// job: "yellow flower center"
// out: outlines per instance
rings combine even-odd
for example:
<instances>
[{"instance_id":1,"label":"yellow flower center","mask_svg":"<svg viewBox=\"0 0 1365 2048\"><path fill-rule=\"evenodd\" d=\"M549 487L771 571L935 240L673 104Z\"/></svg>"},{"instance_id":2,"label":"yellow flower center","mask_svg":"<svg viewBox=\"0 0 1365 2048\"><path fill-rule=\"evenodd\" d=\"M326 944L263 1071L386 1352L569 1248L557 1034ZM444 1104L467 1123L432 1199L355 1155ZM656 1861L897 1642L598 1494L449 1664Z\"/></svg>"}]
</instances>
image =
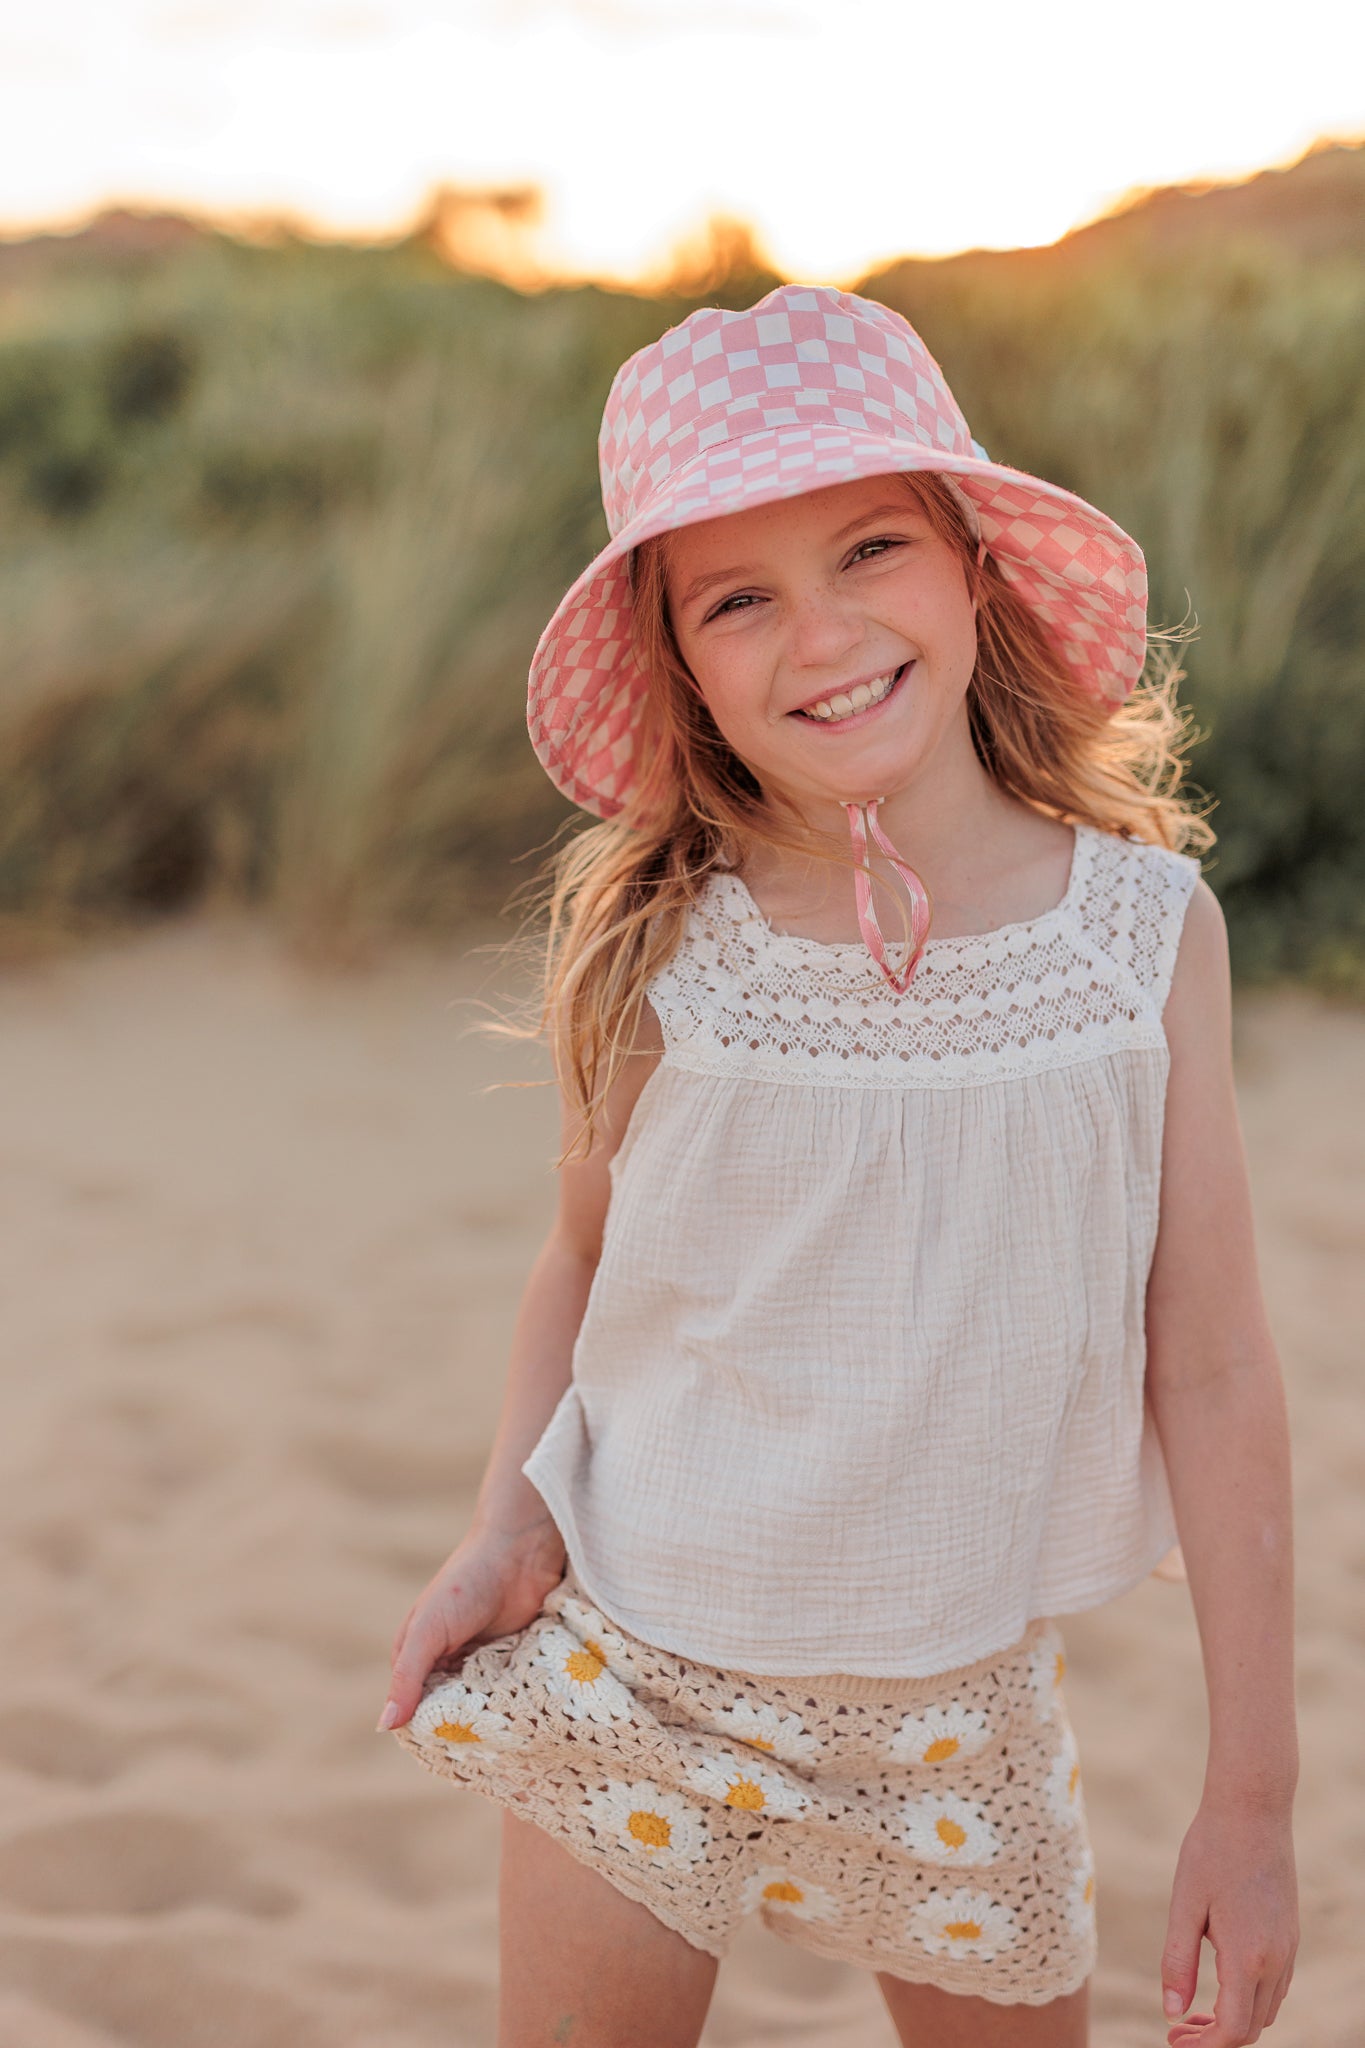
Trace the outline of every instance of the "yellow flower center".
<instances>
[{"instance_id":1,"label":"yellow flower center","mask_svg":"<svg viewBox=\"0 0 1365 2048\"><path fill-rule=\"evenodd\" d=\"M1055 1665L1054 1684L1060 1685L1064 1676L1066 1668L1066 1660L1064 1654L1056 1652Z\"/></svg>"},{"instance_id":2,"label":"yellow flower center","mask_svg":"<svg viewBox=\"0 0 1365 2048\"><path fill-rule=\"evenodd\" d=\"M960 1747L960 1739L950 1736L942 1736L929 1744L925 1751L923 1761L931 1763L945 1761L956 1753Z\"/></svg>"},{"instance_id":3,"label":"yellow flower center","mask_svg":"<svg viewBox=\"0 0 1365 2048\"><path fill-rule=\"evenodd\" d=\"M800 1904L803 1900L804 1894L800 1888L790 1881L785 1879L772 1882L765 1886L762 1896L767 1899L789 1904Z\"/></svg>"},{"instance_id":4,"label":"yellow flower center","mask_svg":"<svg viewBox=\"0 0 1365 2048\"><path fill-rule=\"evenodd\" d=\"M1079 1762L1073 1766L1070 1774L1068 1796L1074 1800L1076 1794L1080 1776Z\"/></svg>"},{"instance_id":5,"label":"yellow flower center","mask_svg":"<svg viewBox=\"0 0 1365 2048\"><path fill-rule=\"evenodd\" d=\"M445 1741L455 1743L477 1743L482 1739L469 1724L465 1724L443 1721L434 1730L436 1737Z\"/></svg>"},{"instance_id":6,"label":"yellow flower center","mask_svg":"<svg viewBox=\"0 0 1365 2048\"><path fill-rule=\"evenodd\" d=\"M774 1752L774 1743L768 1739L751 1736L746 1739L748 1746L756 1747L765 1752L770 1753Z\"/></svg>"},{"instance_id":7,"label":"yellow flower center","mask_svg":"<svg viewBox=\"0 0 1365 2048\"><path fill-rule=\"evenodd\" d=\"M948 1922L943 1930L951 1940L975 1940L980 1939L982 1932L981 1924L971 1920Z\"/></svg>"},{"instance_id":8,"label":"yellow flower center","mask_svg":"<svg viewBox=\"0 0 1365 2048\"><path fill-rule=\"evenodd\" d=\"M935 1824L935 1831L940 1841L946 1846L953 1849L961 1848L967 1839L966 1830L958 1823L946 1817L940 1817Z\"/></svg>"},{"instance_id":9,"label":"yellow flower center","mask_svg":"<svg viewBox=\"0 0 1365 2048\"><path fill-rule=\"evenodd\" d=\"M648 1848L668 1847L671 1841L671 1825L667 1818L651 1810L633 1810L627 1822L628 1831L634 1838Z\"/></svg>"},{"instance_id":10,"label":"yellow flower center","mask_svg":"<svg viewBox=\"0 0 1365 2048\"><path fill-rule=\"evenodd\" d=\"M1092 1903L1094 1895L1094 1881L1093 1877L1088 1877L1085 1885L1083 1894L1084 1902L1088 1905Z\"/></svg>"},{"instance_id":11,"label":"yellow flower center","mask_svg":"<svg viewBox=\"0 0 1365 2048\"><path fill-rule=\"evenodd\" d=\"M765 1799L761 1787L753 1781L740 1776L732 1782L726 1796L726 1803L741 1810L758 1811L764 1807Z\"/></svg>"},{"instance_id":12,"label":"yellow flower center","mask_svg":"<svg viewBox=\"0 0 1365 2048\"><path fill-rule=\"evenodd\" d=\"M605 1668L605 1660L591 1644L569 1652L565 1659L564 1666L565 1673L578 1683L586 1685L594 1685Z\"/></svg>"}]
</instances>

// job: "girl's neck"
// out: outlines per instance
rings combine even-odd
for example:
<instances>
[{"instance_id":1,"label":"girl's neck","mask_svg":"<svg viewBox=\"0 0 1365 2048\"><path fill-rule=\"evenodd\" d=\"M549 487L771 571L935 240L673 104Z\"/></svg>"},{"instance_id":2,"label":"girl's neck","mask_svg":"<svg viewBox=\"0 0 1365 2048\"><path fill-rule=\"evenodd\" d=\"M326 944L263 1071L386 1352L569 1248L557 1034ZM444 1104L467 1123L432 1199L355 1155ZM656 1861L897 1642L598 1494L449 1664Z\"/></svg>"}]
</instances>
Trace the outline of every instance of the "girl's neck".
<instances>
[{"instance_id":1,"label":"girl's neck","mask_svg":"<svg viewBox=\"0 0 1365 2048\"><path fill-rule=\"evenodd\" d=\"M909 794L888 796L877 815L887 837L929 890L934 909L931 937L963 937L1039 917L1061 900L1066 891L1074 843L1072 828L1002 790L982 771L981 788L956 811ZM826 943L856 942L860 937L852 875L819 859L754 841L743 853L741 876L765 918L776 930ZM899 934L904 892L885 858L874 850L872 861L883 925L890 940ZM830 802L830 830L823 818L811 836L813 847L852 860L846 812Z\"/></svg>"}]
</instances>

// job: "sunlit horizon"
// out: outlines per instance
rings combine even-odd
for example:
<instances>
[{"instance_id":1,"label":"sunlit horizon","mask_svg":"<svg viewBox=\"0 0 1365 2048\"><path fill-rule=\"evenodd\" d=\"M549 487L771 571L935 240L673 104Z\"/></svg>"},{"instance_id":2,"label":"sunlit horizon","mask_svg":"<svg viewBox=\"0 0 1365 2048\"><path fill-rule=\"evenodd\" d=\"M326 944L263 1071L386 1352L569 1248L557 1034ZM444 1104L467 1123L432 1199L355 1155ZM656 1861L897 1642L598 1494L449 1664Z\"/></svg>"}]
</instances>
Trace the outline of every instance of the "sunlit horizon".
<instances>
[{"instance_id":1,"label":"sunlit horizon","mask_svg":"<svg viewBox=\"0 0 1365 2048\"><path fill-rule=\"evenodd\" d=\"M1140 185L1118 194L1099 211L1069 222L1046 242L972 242L944 250L885 249L878 258L837 272L823 267L805 271L780 264L752 221L730 213L704 214L686 225L674 241L651 252L635 270L556 264L544 238L534 228L503 227L500 218L505 200L522 195L514 188L436 186L404 217L387 224L354 224L318 219L288 209L218 209L167 194L113 193L66 215L16 222L0 219L0 244L48 236L75 236L111 218L175 219L247 242L270 244L288 238L321 245L379 249L403 242L430 225L444 196L466 217L461 231L450 236L447 254L458 267L484 271L522 286L593 283L621 289L650 289L694 269L703 275L717 252L712 235L737 233L764 266L793 281L845 285L889 262L949 260L960 255L1044 249L1085 228L1122 216L1157 192L1181 190L1197 193L1235 189L1266 173L1291 169L1306 157L1335 147L1365 148L1365 133L1316 137L1306 148L1278 162L1255 166L1236 175L1181 180L1169 185ZM534 193L536 218L544 214L544 194Z\"/></svg>"},{"instance_id":2,"label":"sunlit horizon","mask_svg":"<svg viewBox=\"0 0 1365 2048\"><path fill-rule=\"evenodd\" d=\"M378 0L54 0L40 15L0 26L0 235L68 228L111 206L184 212L238 226L280 219L319 239L391 239L413 224L438 188L539 190L542 209L474 224L488 267L525 278L647 283L715 216L743 220L779 273L800 280L849 281L894 258L1046 245L1157 187L1232 183L1297 160L1316 144L1365 137L1365 16L1352 30L1330 0L1302 0L1291 39L1230 32L1222 5L1150 0L1140 26L1076 0L1031 13L991 0L952 20L915 21L900 0L866 0L856 16L818 0Z\"/></svg>"}]
</instances>

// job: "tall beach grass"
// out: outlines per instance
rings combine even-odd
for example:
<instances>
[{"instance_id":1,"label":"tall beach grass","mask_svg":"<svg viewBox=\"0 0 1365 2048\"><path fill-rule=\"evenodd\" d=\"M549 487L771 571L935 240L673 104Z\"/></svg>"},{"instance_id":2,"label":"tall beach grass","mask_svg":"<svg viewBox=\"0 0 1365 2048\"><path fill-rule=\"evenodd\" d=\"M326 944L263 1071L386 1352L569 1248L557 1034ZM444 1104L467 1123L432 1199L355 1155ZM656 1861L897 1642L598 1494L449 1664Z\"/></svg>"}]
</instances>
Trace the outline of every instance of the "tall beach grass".
<instances>
[{"instance_id":1,"label":"tall beach grass","mask_svg":"<svg viewBox=\"0 0 1365 2048\"><path fill-rule=\"evenodd\" d=\"M133 256L73 248L0 279L0 929L74 932L218 901L265 906L309 949L344 953L405 928L447 933L502 906L544 842L572 819L536 765L524 731L524 680L537 633L564 588L604 538L594 459L600 406L619 360L701 299L747 303L771 283L732 237L724 275L680 277L664 296L567 287L529 295L448 268L420 243L389 249L250 246L205 232ZM1365 687L1365 395L1365 262L1332 248L1306 257L1259 239L1174 249L1128 242L893 268L867 283L921 328L990 453L1071 485L1110 509L1147 550L1158 622L1198 621L1186 692L1205 739L1190 762L1220 838L1206 870L1229 915L1237 973L1365 988Z\"/></svg>"}]
</instances>

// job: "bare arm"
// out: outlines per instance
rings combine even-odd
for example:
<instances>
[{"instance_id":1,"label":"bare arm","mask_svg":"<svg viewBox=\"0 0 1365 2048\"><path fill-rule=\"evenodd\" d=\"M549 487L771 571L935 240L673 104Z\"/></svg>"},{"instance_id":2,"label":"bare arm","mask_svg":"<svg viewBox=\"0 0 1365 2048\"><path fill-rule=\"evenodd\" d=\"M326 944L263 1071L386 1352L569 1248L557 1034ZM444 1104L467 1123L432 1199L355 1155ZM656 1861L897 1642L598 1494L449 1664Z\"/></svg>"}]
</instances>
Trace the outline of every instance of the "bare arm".
<instances>
[{"instance_id":1,"label":"bare arm","mask_svg":"<svg viewBox=\"0 0 1365 2048\"><path fill-rule=\"evenodd\" d=\"M664 1049L656 1016L647 1006L631 1052L607 1097L590 1152L561 1168L557 1216L528 1277L514 1327L503 1404L470 1529L410 1608L395 1635L389 1697L378 1726L394 1728L410 1719L431 1668L467 1645L525 1627L563 1571L565 1546L542 1498L521 1470L570 1382L573 1350L599 1259L610 1193L609 1167L643 1088ZM577 1110L564 1099L561 1112L563 1143L570 1146L581 1126Z\"/></svg>"},{"instance_id":2,"label":"bare arm","mask_svg":"<svg viewBox=\"0 0 1365 2048\"><path fill-rule=\"evenodd\" d=\"M631 1055L609 1094L590 1153L560 1168L558 1215L529 1275L514 1328L503 1407L475 1510L474 1525L513 1537L549 1520L543 1501L521 1470L569 1384L573 1350L599 1259L610 1193L609 1167L644 1085L658 1063L663 1041L653 1011L648 1009ZM561 1099L561 1137L565 1149L573 1143L582 1125L575 1107Z\"/></svg>"},{"instance_id":3,"label":"bare arm","mask_svg":"<svg viewBox=\"0 0 1365 2048\"><path fill-rule=\"evenodd\" d=\"M1160 1226L1147 1295L1148 1390L1166 1462L1200 1639L1208 1693L1210 1732L1203 1795L1177 1867L1163 1971L1168 2013L1184 2011L1193 1995L1202 1937L1216 1948L1220 1991L1212 2020L1181 2022L1168 2038L1222 2048L1254 2040L1275 2013L1289 1983L1298 1933L1290 1818L1298 1770L1293 1677L1293 1581L1290 1460L1284 1389L1259 1287L1248 1177L1233 1087L1229 967L1225 927L1217 899L1201 880L1190 903L1164 1020L1171 1056L1166 1110Z\"/></svg>"}]
</instances>

